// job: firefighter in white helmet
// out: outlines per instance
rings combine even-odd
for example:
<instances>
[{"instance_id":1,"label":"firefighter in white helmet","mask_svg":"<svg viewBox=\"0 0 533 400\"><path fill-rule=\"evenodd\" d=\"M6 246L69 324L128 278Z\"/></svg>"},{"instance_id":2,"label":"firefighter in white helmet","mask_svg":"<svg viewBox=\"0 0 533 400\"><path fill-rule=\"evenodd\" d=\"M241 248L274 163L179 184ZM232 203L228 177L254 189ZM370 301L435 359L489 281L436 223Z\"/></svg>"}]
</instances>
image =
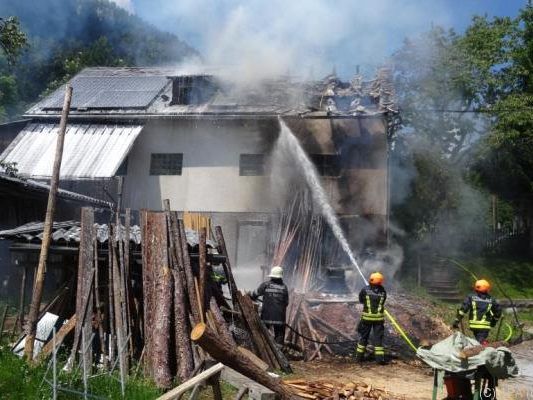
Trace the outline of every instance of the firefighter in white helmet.
<instances>
[{"instance_id":1,"label":"firefighter in white helmet","mask_svg":"<svg viewBox=\"0 0 533 400\"><path fill-rule=\"evenodd\" d=\"M268 328L273 328L276 343L283 345L285 333L285 328L286 310L289 300L287 287L283 281L283 269L279 266L274 266L269 275L269 280L262 283L250 296L255 300L259 297L263 297L262 301L261 318Z\"/></svg>"}]
</instances>

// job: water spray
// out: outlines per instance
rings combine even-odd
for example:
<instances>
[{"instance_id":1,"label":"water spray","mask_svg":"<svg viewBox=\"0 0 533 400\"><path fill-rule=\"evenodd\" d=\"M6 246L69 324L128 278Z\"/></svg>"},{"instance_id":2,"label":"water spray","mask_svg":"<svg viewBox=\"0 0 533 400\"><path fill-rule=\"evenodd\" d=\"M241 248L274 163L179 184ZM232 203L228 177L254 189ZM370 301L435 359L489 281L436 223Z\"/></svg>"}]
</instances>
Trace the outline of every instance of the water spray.
<instances>
[{"instance_id":1,"label":"water spray","mask_svg":"<svg viewBox=\"0 0 533 400\"><path fill-rule=\"evenodd\" d=\"M314 165L309 158L299 142L290 129L280 117L279 120L281 130L278 142L279 145L291 152L291 156L295 157L307 184L310 188L312 197L315 202L320 208L323 215L342 248L366 285L369 284L362 271L352 251L341 227L335 211L329 202L328 197L322 185L318 174ZM387 310L383 310L385 314L400 335L416 353L417 349L405 332L391 314Z\"/></svg>"}]
</instances>

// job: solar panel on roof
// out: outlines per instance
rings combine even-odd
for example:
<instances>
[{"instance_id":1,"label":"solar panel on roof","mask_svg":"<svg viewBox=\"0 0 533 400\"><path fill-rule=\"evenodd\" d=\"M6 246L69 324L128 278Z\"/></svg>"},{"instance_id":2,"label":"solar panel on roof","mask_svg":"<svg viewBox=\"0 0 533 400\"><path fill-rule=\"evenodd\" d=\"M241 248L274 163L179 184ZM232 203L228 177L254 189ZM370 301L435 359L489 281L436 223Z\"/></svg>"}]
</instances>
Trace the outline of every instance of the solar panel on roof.
<instances>
[{"instance_id":1,"label":"solar panel on roof","mask_svg":"<svg viewBox=\"0 0 533 400\"><path fill-rule=\"evenodd\" d=\"M168 82L167 78L162 76L123 76L103 77L96 76L92 77L77 77L72 80L73 94L70 108L143 108L147 107ZM42 109L60 109L62 106L64 93L63 89L59 89L49 97Z\"/></svg>"}]
</instances>

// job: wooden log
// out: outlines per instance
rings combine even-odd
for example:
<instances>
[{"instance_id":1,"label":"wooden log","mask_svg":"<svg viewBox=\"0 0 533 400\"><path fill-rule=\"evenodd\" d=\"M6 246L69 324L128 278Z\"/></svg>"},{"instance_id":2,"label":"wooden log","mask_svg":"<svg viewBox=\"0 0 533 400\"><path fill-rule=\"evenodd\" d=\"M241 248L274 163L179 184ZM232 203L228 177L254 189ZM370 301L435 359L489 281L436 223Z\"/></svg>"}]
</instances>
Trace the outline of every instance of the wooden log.
<instances>
[{"instance_id":1,"label":"wooden log","mask_svg":"<svg viewBox=\"0 0 533 400\"><path fill-rule=\"evenodd\" d=\"M311 311L309 311L309 316L314 320L319 323L327 329L328 329L335 334L344 338L349 341L354 341L355 343L355 339L344 333L325 321L317 315Z\"/></svg>"},{"instance_id":2,"label":"wooden log","mask_svg":"<svg viewBox=\"0 0 533 400\"><path fill-rule=\"evenodd\" d=\"M94 263L94 253L93 249L94 241L94 210L91 208L83 207L81 211L81 222L79 252L76 300L76 315L78 316L75 330L73 347L71 353L70 365L74 365L82 334L82 330L85 331L86 337L90 337L92 330L93 304ZM84 354L86 365L92 365L91 351Z\"/></svg>"},{"instance_id":3,"label":"wooden log","mask_svg":"<svg viewBox=\"0 0 533 400\"><path fill-rule=\"evenodd\" d=\"M55 339L55 344L56 348L59 348L64 340L68 335L76 327L77 317L75 313L70 318L67 323L63 324L56 334ZM53 340L51 340L45 344L42 349L39 355L39 360L43 361L52 353L53 349L53 344L54 346Z\"/></svg>"},{"instance_id":4,"label":"wooden log","mask_svg":"<svg viewBox=\"0 0 533 400\"><path fill-rule=\"evenodd\" d=\"M262 360L249 350L241 346L238 346L238 351L242 354L248 358L260 369L264 371L266 371L269 369L269 365Z\"/></svg>"},{"instance_id":5,"label":"wooden log","mask_svg":"<svg viewBox=\"0 0 533 400\"><path fill-rule=\"evenodd\" d=\"M165 199L164 204L168 227L169 244L171 264L171 270L173 279L174 289L173 305L174 307L174 334L175 350L177 361L177 374L182 383L191 377L194 367L194 361L189 334L190 330L189 319L189 306L184 285L185 281L181 278L178 253L179 242L178 237L177 218L171 214L169 199Z\"/></svg>"},{"instance_id":6,"label":"wooden log","mask_svg":"<svg viewBox=\"0 0 533 400\"><path fill-rule=\"evenodd\" d=\"M172 383L172 376L170 368L170 347L171 317L173 302L172 274L168 265L168 253L167 230L166 216L162 213L153 213L152 221L154 234L158 239L152 243L153 248L156 285L154 294L155 310L153 318L152 347L152 351L154 375L154 380L157 386L161 388L170 388Z\"/></svg>"},{"instance_id":7,"label":"wooden log","mask_svg":"<svg viewBox=\"0 0 533 400\"><path fill-rule=\"evenodd\" d=\"M289 374L293 372L289 362L281 350L276 343L274 339L266 327L263 321L259 320L259 324L265 338L266 338L269 345L280 367L283 372Z\"/></svg>"},{"instance_id":8,"label":"wooden log","mask_svg":"<svg viewBox=\"0 0 533 400\"><path fill-rule=\"evenodd\" d=\"M210 302L210 312L213 317L215 324L217 332L223 337L223 339L236 346L236 344L227 324L217 303L214 297L211 297Z\"/></svg>"},{"instance_id":9,"label":"wooden log","mask_svg":"<svg viewBox=\"0 0 533 400\"><path fill-rule=\"evenodd\" d=\"M250 297L237 292L236 296L237 302L242 313L243 320L247 327L255 347L257 351L257 355L264 361L268 363L272 369L278 369L280 366L271 350L260 326L260 320L258 315L254 308L253 303Z\"/></svg>"},{"instance_id":10,"label":"wooden log","mask_svg":"<svg viewBox=\"0 0 533 400\"><path fill-rule=\"evenodd\" d=\"M181 246L182 266L185 276L187 284L188 295L189 303L194 322L197 323L202 320L199 306L197 298L196 287L194 275L191 267L185 228L182 220L178 220L178 225L179 237Z\"/></svg>"},{"instance_id":11,"label":"wooden log","mask_svg":"<svg viewBox=\"0 0 533 400\"><path fill-rule=\"evenodd\" d=\"M154 308L154 283L155 285L154 273L156 262L154 258L155 253L153 251L154 245L159 239L158 233L162 233L154 231L155 224L153 224L154 213L150 213L146 210L141 210L142 253L142 270L143 292L143 340L144 338L145 365L144 370L147 376L153 377L152 352L152 342L151 338L153 325Z\"/></svg>"},{"instance_id":12,"label":"wooden log","mask_svg":"<svg viewBox=\"0 0 533 400\"><path fill-rule=\"evenodd\" d=\"M208 299L207 298L208 294L207 287L207 268L206 264L207 248L206 244L207 236L206 228L200 228L199 233L199 274L198 283L200 303L199 305L201 314L204 315L204 311L207 310Z\"/></svg>"},{"instance_id":13,"label":"wooden log","mask_svg":"<svg viewBox=\"0 0 533 400\"><path fill-rule=\"evenodd\" d=\"M295 397L280 380L272 377L267 373L258 368L249 359L244 356L233 346L223 340L213 332L203 323L199 323L194 328L191 334L191 339L198 344L217 361L221 362L257 382L272 390L281 396L282 399L292 399Z\"/></svg>"},{"instance_id":14,"label":"wooden log","mask_svg":"<svg viewBox=\"0 0 533 400\"><path fill-rule=\"evenodd\" d=\"M219 363L197 375L173 389L164 394L155 400L169 400L178 399L181 395L194 387L198 384L206 380L212 376L221 372L225 364Z\"/></svg>"},{"instance_id":15,"label":"wooden log","mask_svg":"<svg viewBox=\"0 0 533 400\"><path fill-rule=\"evenodd\" d=\"M54 161L52 169L52 174L43 231L39 261L35 276L32 296L26 329L26 336L24 354L28 360L33 360L33 351L39 312L42 299L46 271L46 267L52 235L53 221L55 212L57 192L58 192L60 172L67 122L72 96L72 87L67 84L57 138L56 144Z\"/></svg>"}]
</instances>

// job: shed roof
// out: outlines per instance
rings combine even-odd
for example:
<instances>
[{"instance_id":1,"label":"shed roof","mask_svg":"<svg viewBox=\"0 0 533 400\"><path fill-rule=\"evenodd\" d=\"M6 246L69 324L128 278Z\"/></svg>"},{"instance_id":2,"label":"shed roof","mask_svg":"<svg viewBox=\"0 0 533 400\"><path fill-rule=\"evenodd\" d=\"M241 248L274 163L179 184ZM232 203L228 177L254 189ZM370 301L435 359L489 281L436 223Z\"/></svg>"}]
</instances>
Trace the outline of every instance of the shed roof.
<instances>
[{"instance_id":1,"label":"shed roof","mask_svg":"<svg viewBox=\"0 0 533 400\"><path fill-rule=\"evenodd\" d=\"M109 178L114 175L131 148L133 144L143 127L142 125L90 124L69 124L66 131L60 175L60 179L86 179ZM35 178L47 178L51 176L59 124L52 124L30 123L20 132L12 143L3 152L0 157L5 163L15 163L19 175Z\"/></svg>"},{"instance_id":2,"label":"shed roof","mask_svg":"<svg viewBox=\"0 0 533 400\"><path fill-rule=\"evenodd\" d=\"M49 185L29 179L25 179L0 172L0 194L6 194L11 197L15 193L34 193L43 195L47 195L50 189ZM77 202L82 204L95 206L108 209L114 207L113 203L91 197L62 189L58 189L58 197L64 200Z\"/></svg>"}]
</instances>

